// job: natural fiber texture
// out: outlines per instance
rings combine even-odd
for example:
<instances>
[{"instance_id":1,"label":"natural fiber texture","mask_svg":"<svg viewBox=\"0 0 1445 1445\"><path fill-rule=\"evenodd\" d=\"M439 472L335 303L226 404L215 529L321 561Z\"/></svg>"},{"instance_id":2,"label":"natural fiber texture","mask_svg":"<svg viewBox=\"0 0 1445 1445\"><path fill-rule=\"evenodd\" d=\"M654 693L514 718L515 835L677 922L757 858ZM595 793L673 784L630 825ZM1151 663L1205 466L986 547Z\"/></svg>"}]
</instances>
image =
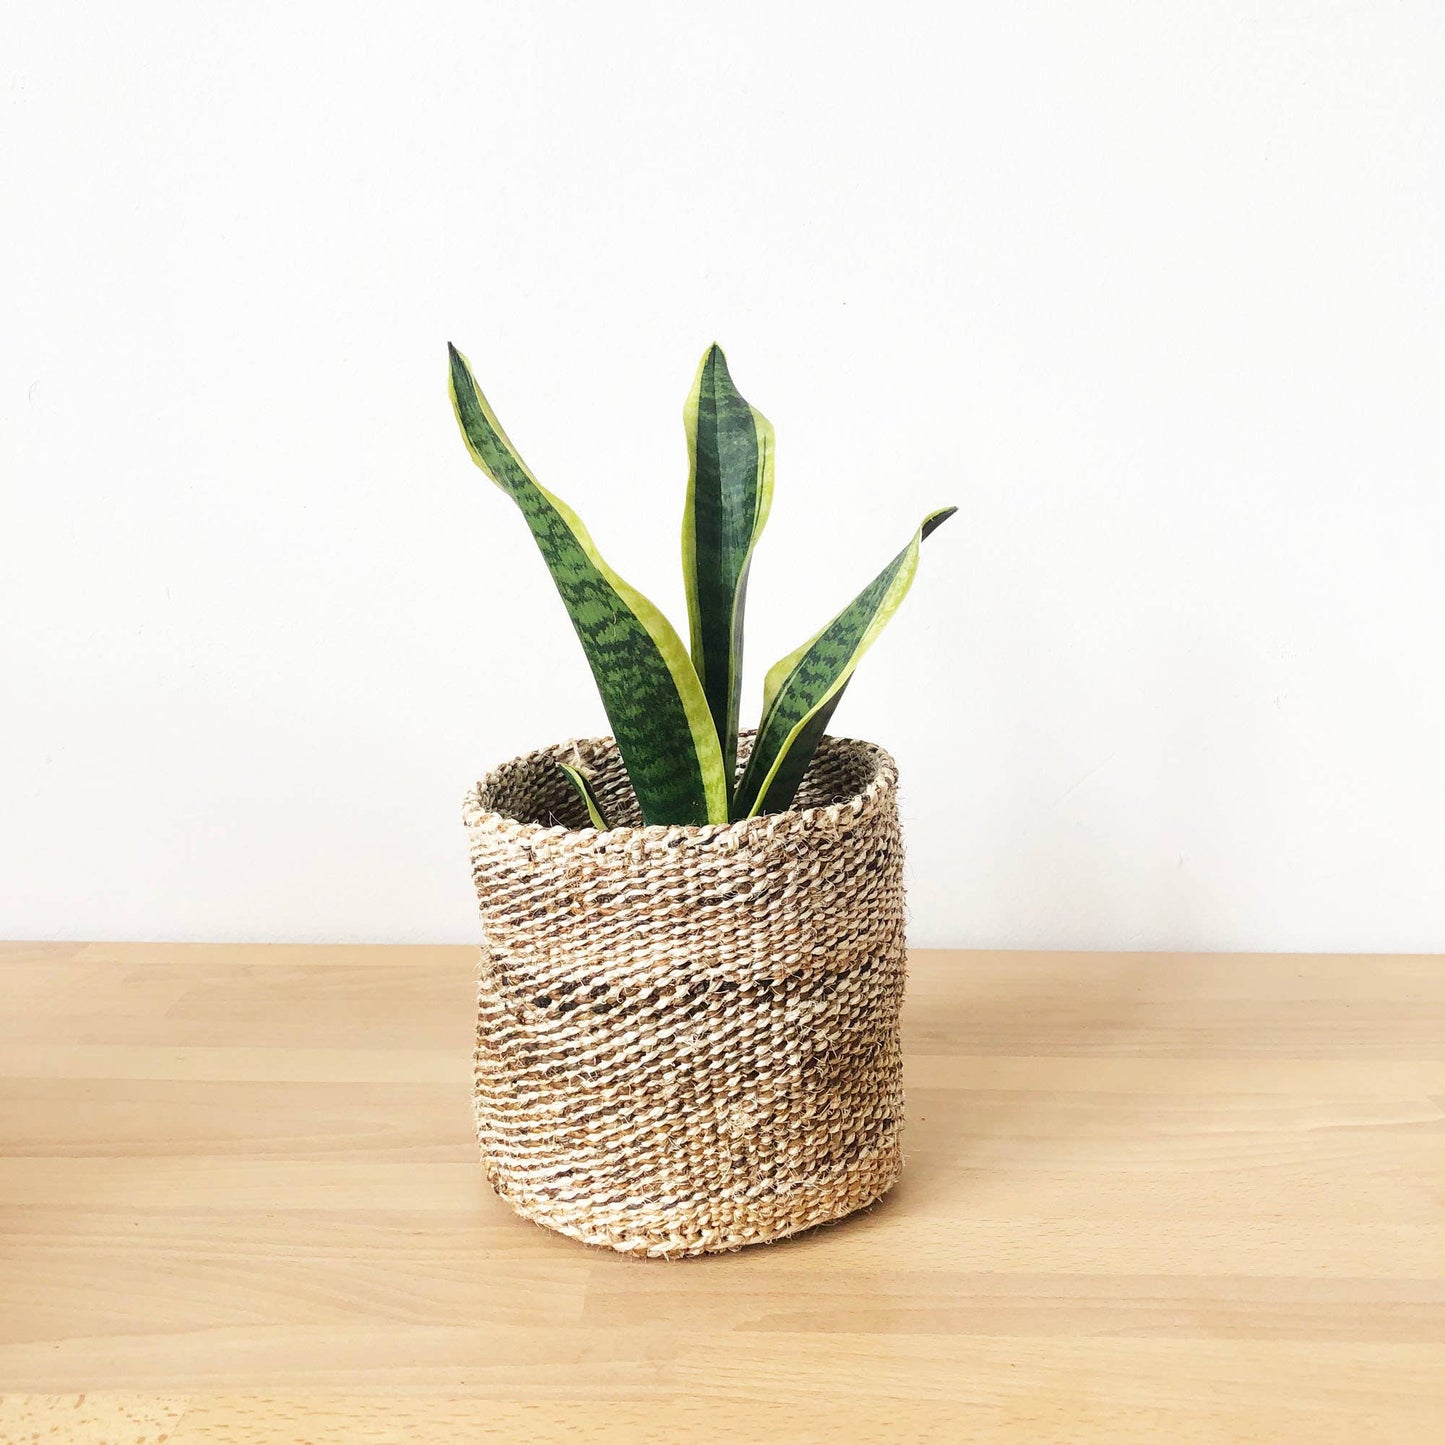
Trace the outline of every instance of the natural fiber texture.
<instances>
[{"instance_id":1,"label":"natural fiber texture","mask_svg":"<svg viewBox=\"0 0 1445 1445\"><path fill-rule=\"evenodd\" d=\"M593 739L542 750L502 765L469 794L464 810L483 923L474 1099L479 1139L492 1187L521 1215L585 1242L636 1254L679 1257L770 1241L852 1212L879 1199L899 1177L902 1104L899 1017L905 969L902 857L893 762L883 750L858 740L824 739L791 811L727 825L643 828L613 741ZM631 825L596 831L556 762L581 760L610 819Z\"/></svg>"}]
</instances>

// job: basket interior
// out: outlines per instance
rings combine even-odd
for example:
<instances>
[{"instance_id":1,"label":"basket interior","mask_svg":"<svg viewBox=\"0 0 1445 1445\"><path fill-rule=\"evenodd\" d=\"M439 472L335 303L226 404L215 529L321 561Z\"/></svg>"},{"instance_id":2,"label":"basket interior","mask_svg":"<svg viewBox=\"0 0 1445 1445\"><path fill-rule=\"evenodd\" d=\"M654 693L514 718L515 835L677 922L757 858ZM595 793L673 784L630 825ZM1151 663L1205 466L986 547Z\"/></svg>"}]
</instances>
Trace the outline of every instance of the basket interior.
<instances>
[{"instance_id":1,"label":"basket interior","mask_svg":"<svg viewBox=\"0 0 1445 1445\"><path fill-rule=\"evenodd\" d=\"M574 746L547 749L503 765L487 778L479 797L483 807L518 822L580 829L590 826L586 807L556 763L563 760L588 771L604 812L615 826L638 826L641 822L640 810L615 743L608 739L583 739ZM794 800L793 810L844 802L862 792L878 773L878 756L874 749L850 740L825 737L818 748ZM750 733L739 739L739 767L745 762L753 740Z\"/></svg>"}]
</instances>

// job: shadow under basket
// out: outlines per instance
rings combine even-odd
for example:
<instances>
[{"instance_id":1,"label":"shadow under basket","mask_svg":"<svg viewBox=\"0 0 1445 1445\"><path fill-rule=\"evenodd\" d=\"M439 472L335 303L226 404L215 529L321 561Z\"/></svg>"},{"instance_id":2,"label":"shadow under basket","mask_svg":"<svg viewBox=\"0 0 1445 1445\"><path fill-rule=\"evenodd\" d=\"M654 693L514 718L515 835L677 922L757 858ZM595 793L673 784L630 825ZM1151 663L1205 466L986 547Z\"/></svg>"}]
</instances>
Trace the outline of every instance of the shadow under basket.
<instances>
[{"instance_id":1,"label":"shadow under basket","mask_svg":"<svg viewBox=\"0 0 1445 1445\"><path fill-rule=\"evenodd\" d=\"M899 1023L906 964L896 766L886 752L867 742L825 738L790 811L726 825L644 827L613 740L589 739L540 750L499 766L468 795L464 810L484 935L479 974L473 1109L487 1175L496 1192L522 1216L578 1240L632 1254L674 1258L769 1242L851 1213L880 1199L900 1176L903 1101ZM556 763L580 758L615 829L597 831Z\"/></svg>"}]
</instances>

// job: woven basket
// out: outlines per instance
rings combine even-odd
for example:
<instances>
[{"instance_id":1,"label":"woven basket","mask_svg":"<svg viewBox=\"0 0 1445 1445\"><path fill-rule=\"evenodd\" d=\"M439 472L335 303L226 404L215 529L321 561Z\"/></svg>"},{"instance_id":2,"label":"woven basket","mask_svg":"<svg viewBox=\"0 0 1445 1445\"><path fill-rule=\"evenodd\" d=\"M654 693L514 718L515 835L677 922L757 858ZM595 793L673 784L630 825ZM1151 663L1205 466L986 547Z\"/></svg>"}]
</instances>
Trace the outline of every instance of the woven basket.
<instances>
[{"instance_id":1,"label":"woven basket","mask_svg":"<svg viewBox=\"0 0 1445 1445\"><path fill-rule=\"evenodd\" d=\"M827 738L816 753L792 811L727 825L644 827L613 741L584 740L534 752L499 767L467 797L464 812L483 925L474 1092L475 1121L490 1183L519 1214L576 1239L637 1255L681 1257L772 1241L865 1207L880 1198L900 1175L902 1100L899 1019L905 971L902 859L893 761L866 742ZM581 759L609 818L624 824L599 833L555 763Z\"/></svg>"}]
</instances>

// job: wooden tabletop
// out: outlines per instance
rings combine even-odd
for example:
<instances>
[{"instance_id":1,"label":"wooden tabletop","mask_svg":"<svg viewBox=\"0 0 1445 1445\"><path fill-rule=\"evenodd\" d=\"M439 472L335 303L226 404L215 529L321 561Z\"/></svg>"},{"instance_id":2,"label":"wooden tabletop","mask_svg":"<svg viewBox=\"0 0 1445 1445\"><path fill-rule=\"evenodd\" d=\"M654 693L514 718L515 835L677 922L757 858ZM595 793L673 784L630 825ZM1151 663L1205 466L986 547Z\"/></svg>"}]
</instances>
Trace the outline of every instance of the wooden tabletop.
<instances>
[{"instance_id":1,"label":"wooden tabletop","mask_svg":"<svg viewBox=\"0 0 1445 1445\"><path fill-rule=\"evenodd\" d=\"M360 1445L489 1439L673 1445L677 1442L1299 1442L1397 1445L1445 1440L1445 966L1442 958L927 952L914 954L907 1017L909 1125L904 1183L872 1212L775 1246L672 1264L594 1251L520 1221L488 1193L470 1135L471 948L91 944L0 946L0 1441Z\"/></svg>"}]
</instances>

